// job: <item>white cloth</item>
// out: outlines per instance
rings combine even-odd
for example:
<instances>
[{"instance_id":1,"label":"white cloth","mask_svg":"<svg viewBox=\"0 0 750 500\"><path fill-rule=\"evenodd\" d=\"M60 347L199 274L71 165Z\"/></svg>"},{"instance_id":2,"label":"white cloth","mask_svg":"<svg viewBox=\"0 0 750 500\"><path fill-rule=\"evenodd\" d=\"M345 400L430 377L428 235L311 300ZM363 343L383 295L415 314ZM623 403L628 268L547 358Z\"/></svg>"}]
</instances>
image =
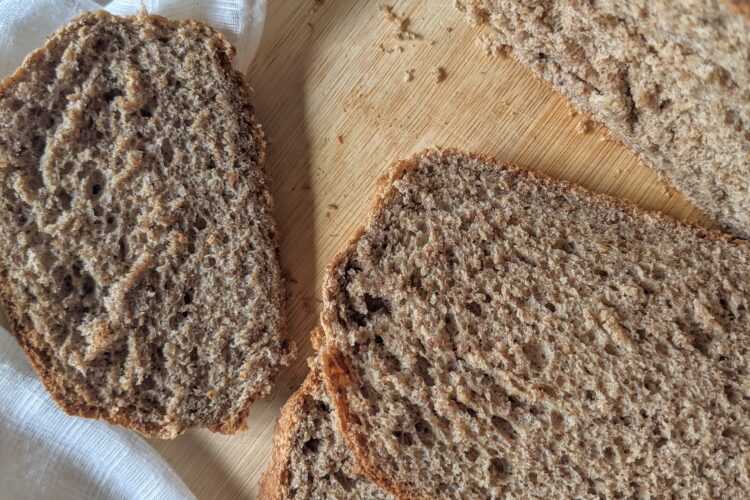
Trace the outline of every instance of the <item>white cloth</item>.
<instances>
[{"instance_id":1,"label":"white cloth","mask_svg":"<svg viewBox=\"0 0 750 500\"><path fill-rule=\"evenodd\" d=\"M162 458L137 434L99 421L67 416L49 397L11 335L0 327L0 500L47 499L63 500L96 499L191 499L195 498L179 477ZM257 49L265 18L266 0L113 0L0 0L0 80L20 65L28 53L43 45L46 37L82 11L103 8L113 13L122 15L135 13L143 4L149 12L172 18L197 18L223 32L236 48L235 68L245 72Z\"/></svg>"},{"instance_id":2,"label":"white cloth","mask_svg":"<svg viewBox=\"0 0 750 500\"><path fill-rule=\"evenodd\" d=\"M191 499L195 498L183 482L160 455L153 450L144 439L133 432L96 420L67 416L49 397L15 341L8 332L0 327L0 498L4 500L43 499L75 500L92 499Z\"/></svg>"},{"instance_id":3,"label":"white cloth","mask_svg":"<svg viewBox=\"0 0 750 500\"><path fill-rule=\"evenodd\" d=\"M47 36L83 11L103 9L118 15L135 14L142 5L151 13L178 19L191 18L200 19L224 34L237 50L234 62L236 69L245 72L257 49L262 33L266 10L266 0L67 0L0 0L0 78L11 73L31 51L42 46Z\"/></svg>"}]
</instances>

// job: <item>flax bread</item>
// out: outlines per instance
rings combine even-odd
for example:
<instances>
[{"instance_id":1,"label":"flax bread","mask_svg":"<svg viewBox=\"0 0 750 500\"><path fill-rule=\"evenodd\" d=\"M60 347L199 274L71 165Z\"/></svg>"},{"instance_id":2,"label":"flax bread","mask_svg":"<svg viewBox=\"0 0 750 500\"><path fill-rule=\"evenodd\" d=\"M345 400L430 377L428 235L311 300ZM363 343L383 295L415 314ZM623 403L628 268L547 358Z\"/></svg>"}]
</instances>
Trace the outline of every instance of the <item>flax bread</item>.
<instances>
[{"instance_id":1,"label":"flax bread","mask_svg":"<svg viewBox=\"0 0 750 500\"><path fill-rule=\"evenodd\" d=\"M283 338L285 287L278 259L276 230L265 170L265 139L255 118L244 78L230 67L234 50L221 34L196 21L174 21L144 14L122 18L99 12L80 15L55 34L0 86L0 239L0 294L14 334L54 400L69 414L106 419L153 437L172 438L192 426L228 433L245 428L249 404L269 392L274 374L289 362L290 352Z\"/></svg>"},{"instance_id":2,"label":"flax bread","mask_svg":"<svg viewBox=\"0 0 750 500\"><path fill-rule=\"evenodd\" d=\"M750 90L750 5L748 1L642 0L623 2L608 0L593 2L574 0L511 1L507 0L457 0L457 4L473 24L486 23L490 28L484 43L491 52L507 52L570 99L574 105L600 122L720 225L745 238L750 236Z\"/></svg>"},{"instance_id":3,"label":"flax bread","mask_svg":"<svg viewBox=\"0 0 750 500\"><path fill-rule=\"evenodd\" d=\"M448 151L429 151L398 165L365 228L330 266L325 277L322 314L324 379L348 446L361 470L380 486L399 497L624 497L672 493L682 496L744 497L750 493L750 331L750 248L746 242L684 224L584 190L484 158Z\"/></svg>"}]
</instances>

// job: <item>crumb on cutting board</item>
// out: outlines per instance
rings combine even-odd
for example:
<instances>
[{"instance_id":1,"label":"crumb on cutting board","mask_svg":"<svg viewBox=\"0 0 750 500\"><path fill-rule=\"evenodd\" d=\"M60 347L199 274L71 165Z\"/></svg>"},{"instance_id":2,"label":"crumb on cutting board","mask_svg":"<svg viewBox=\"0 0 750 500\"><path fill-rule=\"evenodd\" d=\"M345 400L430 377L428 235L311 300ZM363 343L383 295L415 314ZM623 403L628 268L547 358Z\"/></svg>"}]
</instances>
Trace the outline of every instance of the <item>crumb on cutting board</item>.
<instances>
[{"instance_id":1,"label":"crumb on cutting board","mask_svg":"<svg viewBox=\"0 0 750 500\"><path fill-rule=\"evenodd\" d=\"M592 121L588 119L584 119L577 124L576 128L577 134L581 135L589 133L593 129L594 125Z\"/></svg>"},{"instance_id":2,"label":"crumb on cutting board","mask_svg":"<svg viewBox=\"0 0 750 500\"><path fill-rule=\"evenodd\" d=\"M422 37L409 29L410 21L410 17L402 17L395 13L392 6L381 4L377 6L383 14L386 20L394 26L395 30L393 34L394 37L399 40L420 40Z\"/></svg>"},{"instance_id":3,"label":"crumb on cutting board","mask_svg":"<svg viewBox=\"0 0 750 500\"><path fill-rule=\"evenodd\" d=\"M445 69L442 67L436 67L431 70L431 75L433 76L435 84L443 82L444 81L447 75Z\"/></svg>"},{"instance_id":4,"label":"crumb on cutting board","mask_svg":"<svg viewBox=\"0 0 750 500\"><path fill-rule=\"evenodd\" d=\"M385 53L391 53L396 52L401 53L403 52L403 48L399 45L395 45L391 47L387 47L382 43L377 44L377 48L381 51Z\"/></svg>"},{"instance_id":5,"label":"crumb on cutting board","mask_svg":"<svg viewBox=\"0 0 750 500\"><path fill-rule=\"evenodd\" d=\"M414 69L409 69L407 70L406 70L403 77L403 81L405 82L409 82L413 80L414 76Z\"/></svg>"},{"instance_id":6,"label":"crumb on cutting board","mask_svg":"<svg viewBox=\"0 0 750 500\"><path fill-rule=\"evenodd\" d=\"M338 141L340 144L344 144L344 136L341 134L339 134L336 136Z\"/></svg>"}]
</instances>

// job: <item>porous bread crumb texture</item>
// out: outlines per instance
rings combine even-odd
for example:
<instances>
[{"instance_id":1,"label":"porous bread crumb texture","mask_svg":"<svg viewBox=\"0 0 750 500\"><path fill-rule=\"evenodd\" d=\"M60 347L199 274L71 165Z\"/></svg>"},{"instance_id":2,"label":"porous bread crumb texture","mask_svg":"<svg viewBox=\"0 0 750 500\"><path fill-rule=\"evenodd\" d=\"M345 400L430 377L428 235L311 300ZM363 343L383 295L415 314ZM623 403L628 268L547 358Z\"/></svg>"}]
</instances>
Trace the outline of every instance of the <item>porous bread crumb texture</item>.
<instances>
[{"instance_id":1,"label":"porous bread crumb texture","mask_svg":"<svg viewBox=\"0 0 750 500\"><path fill-rule=\"evenodd\" d=\"M490 23L491 29L483 44L490 53L500 53L511 47L513 57L552 84L582 110L606 126L719 224L744 237L750 237L750 80L750 16L740 14L733 2L693 0L580 1L524 0L457 0L456 4L474 24Z\"/></svg>"},{"instance_id":2,"label":"porous bread crumb texture","mask_svg":"<svg viewBox=\"0 0 750 500\"><path fill-rule=\"evenodd\" d=\"M271 465L262 478L259 499L264 500L332 498L337 499L388 499L393 498L366 478L356 473L351 456L339 431L338 422L320 376L320 364L318 359L311 362L311 371L303 384L285 405L275 431L273 455Z\"/></svg>"},{"instance_id":3,"label":"porous bread crumb texture","mask_svg":"<svg viewBox=\"0 0 750 500\"><path fill-rule=\"evenodd\" d=\"M0 234L1 294L16 337L54 398L70 414L104 418L152 436L173 437L192 425L228 433L244 427L249 404L270 391L271 378L290 356L283 340L283 282L278 261L271 199L266 183L263 133L256 123L242 77L231 69L232 48L220 34L195 21L174 22L145 15L121 18L101 12L83 14L50 38L45 46L28 57L21 68L0 86Z\"/></svg>"},{"instance_id":4,"label":"porous bread crumb texture","mask_svg":"<svg viewBox=\"0 0 750 500\"><path fill-rule=\"evenodd\" d=\"M457 153L432 151L399 166L394 181L359 238L330 266L324 285L324 377L353 455L367 475L395 494L433 498L625 498L674 494L692 498L747 497L750 492L750 248L746 243L675 222L524 171Z\"/></svg>"}]
</instances>

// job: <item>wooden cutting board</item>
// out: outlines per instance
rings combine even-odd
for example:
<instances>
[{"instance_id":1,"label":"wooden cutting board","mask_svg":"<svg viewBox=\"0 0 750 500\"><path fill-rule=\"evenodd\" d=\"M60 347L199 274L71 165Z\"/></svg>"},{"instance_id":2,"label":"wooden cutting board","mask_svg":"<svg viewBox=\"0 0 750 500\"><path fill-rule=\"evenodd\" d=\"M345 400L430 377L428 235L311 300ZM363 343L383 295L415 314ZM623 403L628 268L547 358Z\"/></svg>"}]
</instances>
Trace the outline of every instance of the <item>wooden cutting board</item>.
<instances>
[{"instance_id":1,"label":"wooden cutting board","mask_svg":"<svg viewBox=\"0 0 750 500\"><path fill-rule=\"evenodd\" d=\"M280 228L282 261L290 276L289 333L301 349L297 362L282 377L271 397L252 406L249 431L230 438L196 430L171 442L152 441L198 497L208 499L254 497L271 450L273 429L280 408L307 373L305 358L313 354L307 335L318 319L321 278L328 260L343 248L364 220L377 189L377 179L393 162L436 144L486 154L564 179L575 181L590 189L627 198L646 208L662 210L686 220L706 222L680 195L659 182L656 175L616 141L607 140L604 131L593 125L588 133L578 133L587 118L573 114L563 98L509 58L491 58L474 43L482 31L465 23L450 0L419 0L390 2L396 14L410 19L409 27L420 39L401 42L375 1L329 0L271 0L260 52L248 73L258 114L270 140L268 159ZM446 76L439 84L432 72L442 67Z\"/></svg>"},{"instance_id":2,"label":"wooden cutting board","mask_svg":"<svg viewBox=\"0 0 750 500\"><path fill-rule=\"evenodd\" d=\"M281 406L304 378L307 368L305 359L313 353L307 335L318 319L321 280L327 261L345 246L370 209L379 176L395 161L432 146L453 147L497 157L563 179L575 181L592 190L627 198L646 208L662 210L679 218L706 224L706 219L677 193L658 181L657 176L619 143L607 139L603 130L595 126L586 127L587 118L572 113L563 99L509 58L490 58L474 42L482 30L466 24L449 0L407 0L391 3L396 14L409 19L408 28L418 36L415 40L398 41L394 24L388 21L375 1L331 0L271 0L261 47L248 76L255 93L256 112L269 137L268 161L280 230L282 262L290 278L291 298L288 307L288 331L301 350L297 361L281 378L271 396L251 407L249 431L231 437L193 430L173 441L151 441L200 499L252 498L257 494L258 482L270 456L273 429ZM444 70L444 79L438 83L434 73L437 68Z\"/></svg>"}]
</instances>

